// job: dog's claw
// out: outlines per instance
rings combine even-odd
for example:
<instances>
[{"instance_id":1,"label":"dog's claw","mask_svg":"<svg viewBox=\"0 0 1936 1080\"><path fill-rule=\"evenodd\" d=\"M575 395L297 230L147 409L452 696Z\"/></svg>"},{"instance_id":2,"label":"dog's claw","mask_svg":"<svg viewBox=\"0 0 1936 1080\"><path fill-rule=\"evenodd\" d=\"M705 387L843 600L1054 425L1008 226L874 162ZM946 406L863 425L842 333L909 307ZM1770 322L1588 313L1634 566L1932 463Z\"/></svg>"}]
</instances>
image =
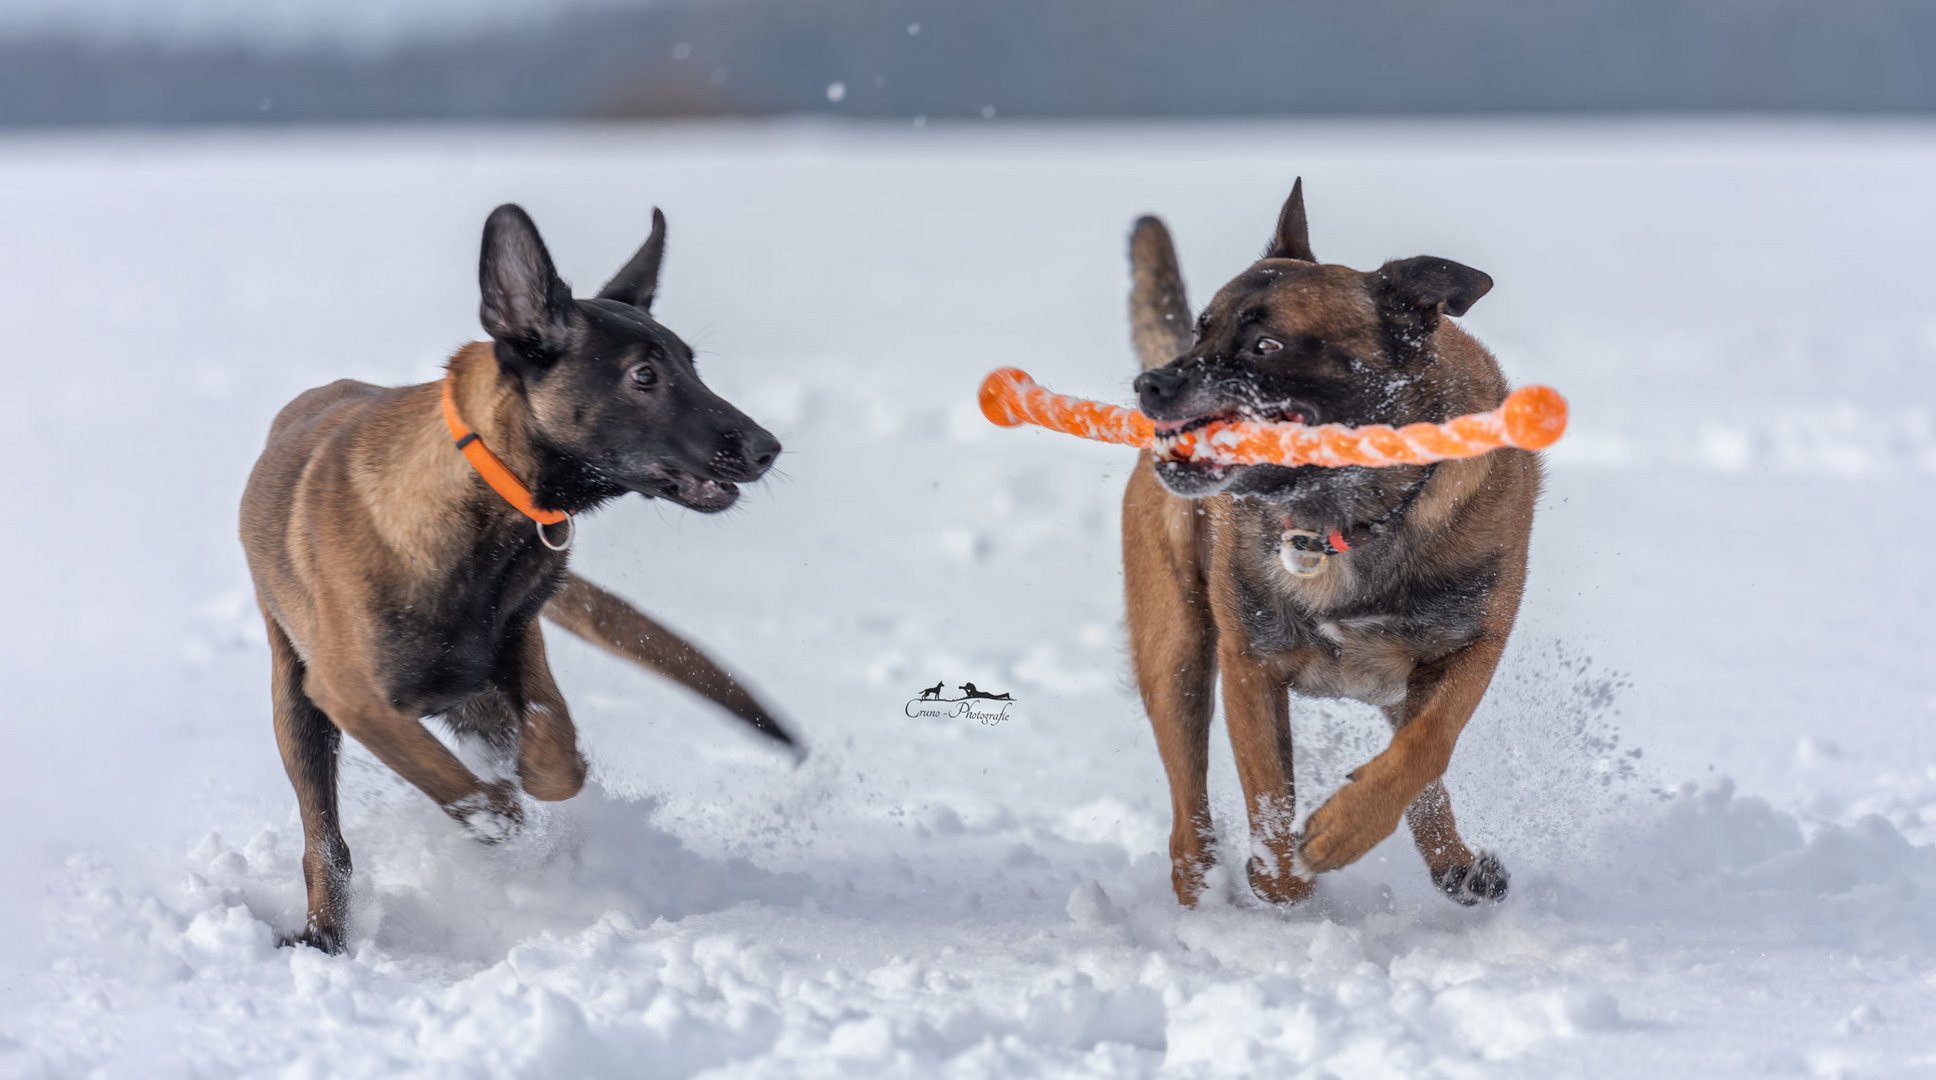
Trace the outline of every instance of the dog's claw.
<instances>
[{"instance_id":1,"label":"dog's claw","mask_svg":"<svg viewBox=\"0 0 1936 1080\"><path fill-rule=\"evenodd\" d=\"M1461 905L1474 906L1483 901L1502 902L1508 894L1511 874L1493 854L1482 852L1472 864L1455 863L1448 866L1435 877L1435 882L1443 892Z\"/></svg>"}]
</instances>

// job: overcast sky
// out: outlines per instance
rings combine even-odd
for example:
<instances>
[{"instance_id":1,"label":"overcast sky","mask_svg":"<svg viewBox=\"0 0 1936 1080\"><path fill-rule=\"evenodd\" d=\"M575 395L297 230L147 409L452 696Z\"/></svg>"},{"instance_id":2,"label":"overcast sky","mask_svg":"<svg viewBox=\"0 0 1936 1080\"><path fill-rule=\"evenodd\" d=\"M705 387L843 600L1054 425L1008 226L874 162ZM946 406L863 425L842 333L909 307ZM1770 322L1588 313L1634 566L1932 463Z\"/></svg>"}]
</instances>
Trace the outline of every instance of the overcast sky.
<instances>
[{"instance_id":1,"label":"overcast sky","mask_svg":"<svg viewBox=\"0 0 1936 1080\"><path fill-rule=\"evenodd\" d=\"M0 0L0 33L14 34L58 31L91 38L132 39L194 43L230 41L281 46L331 44L353 48L383 47L400 39L432 37L545 16L572 9L652 6L653 0Z\"/></svg>"},{"instance_id":2,"label":"overcast sky","mask_svg":"<svg viewBox=\"0 0 1936 1080\"><path fill-rule=\"evenodd\" d=\"M1526 114L1689 112L1936 114L1936 4L1926 0L1480 0L684 0L0 0L0 125L511 119L515 120L820 114L900 120L1066 117Z\"/></svg>"}]
</instances>

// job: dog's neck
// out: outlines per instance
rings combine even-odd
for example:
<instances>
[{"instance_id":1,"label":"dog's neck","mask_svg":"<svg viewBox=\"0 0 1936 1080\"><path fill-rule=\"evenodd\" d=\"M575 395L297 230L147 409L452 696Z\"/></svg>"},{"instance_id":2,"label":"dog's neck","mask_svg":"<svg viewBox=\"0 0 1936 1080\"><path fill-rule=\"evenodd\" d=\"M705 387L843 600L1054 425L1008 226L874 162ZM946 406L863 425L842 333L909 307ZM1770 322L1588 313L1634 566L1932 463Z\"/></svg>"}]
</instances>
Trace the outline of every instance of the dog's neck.
<instances>
[{"instance_id":1,"label":"dog's neck","mask_svg":"<svg viewBox=\"0 0 1936 1080\"><path fill-rule=\"evenodd\" d=\"M497 363L491 343L475 341L459 349L446 366L461 419L526 487L535 487L540 464L517 392ZM449 440L440 412L435 429Z\"/></svg>"},{"instance_id":2,"label":"dog's neck","mask_svg":"<svg viewBox=\"0 0 1936 1080\"><path fill-rule=\"evenodd\" d=\"M1461 507L1476 495L1486 479L1490 461L1489 457L1450 460L1433 464L1413 487L1393 493L1390 503L1367 508L1343 521L1300 515L1295 506L1265 497L1240 500L1261 517L1287 527L1310 529L1324 536L1334 530L1341 532L1355 545L1408 533L1414 537L1433 536L1451 522Z\"/></svg>"},{"instance_id":3,"label":"dog's neck","mask_svg":"<svg viewBox=\"0 0 1936 1080\"><path fill-rule=\"evenodd\" d=\"M625 494L627 490L568 452L545 445L532 421L538 398L526 396L515 377L503 373L490 343L474 343L459 350L448 364L460 416L529 492L537 507L574 514L588 511Z\"/></svg>"},{"instance_id":4,"label":"dog's neck","mask_svg":"<svg viewBox=\"0 0 1936 1080\"><path fill-rule=\"evenodd\" d=\"M434 382L415 387L402 399L378 438L357 449L364 467L352 473L379 532L401 556L426 568L447 566L465 557L462 549L479 544L538 543L534 524L484 484L465 457L455 447L442 413L442 383ZM489 343L474 343L461 348L448 363L453 395L463 419L518 478L533 475L536 459L510 387L504 385Z\"/></svg>"},{"instance_id":5,"label":"dog's neck","mask_svg":"<svg viewBox=\"0 0 1936 1080\"><path fill-rule=\"evenodd\" d=\"M1376 588L1400 567L1433 564L1432 548L1459 527L1461 514L1487 484L1493 455L1440 463L1417 489L1383 520L1375 537L1359 533L1349 551L1329 554L1318 574L1306 578L1292 574L1278 552L1285 527L1283 508L1261 499L1238 504L1240 534L1251 538L1261 580L1274 580L1298 594L1312 609L1329 610L1360 601L1366 588Z\"/></svg>"}]
</instances>

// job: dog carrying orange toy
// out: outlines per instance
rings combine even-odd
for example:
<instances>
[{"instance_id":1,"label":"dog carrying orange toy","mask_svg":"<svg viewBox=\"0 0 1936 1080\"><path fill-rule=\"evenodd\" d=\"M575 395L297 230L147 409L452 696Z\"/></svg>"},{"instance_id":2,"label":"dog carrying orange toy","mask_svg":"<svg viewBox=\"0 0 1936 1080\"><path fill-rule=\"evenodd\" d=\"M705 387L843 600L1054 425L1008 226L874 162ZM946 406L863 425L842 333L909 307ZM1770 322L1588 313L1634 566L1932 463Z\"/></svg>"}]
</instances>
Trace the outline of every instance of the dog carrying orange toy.
<instances>
[{"instance_id":1,"label":"dog carrying orange toy","mask_svg":"<svg viewBox=\"0 0 1936 1080\"><path fill-rule=\"evenodd\" d=\"M1538 451L1555 443L1566 430L1566 400L1551 387L1532 385L1514 390L1499 408L1438 423L1412 423L1401 427L1219 421L1172 437L1164 448L1167 456L1239 465L1390 466L1472 457L1504 447ZM990 373L981 384L979 399L982 412L992 422L1005 428L1027 423L1088 439L1149 449L1157 442L1153 423L1138 411L1047 391L1020 369L1002 368Z\"/></svg>"}]
</instances>

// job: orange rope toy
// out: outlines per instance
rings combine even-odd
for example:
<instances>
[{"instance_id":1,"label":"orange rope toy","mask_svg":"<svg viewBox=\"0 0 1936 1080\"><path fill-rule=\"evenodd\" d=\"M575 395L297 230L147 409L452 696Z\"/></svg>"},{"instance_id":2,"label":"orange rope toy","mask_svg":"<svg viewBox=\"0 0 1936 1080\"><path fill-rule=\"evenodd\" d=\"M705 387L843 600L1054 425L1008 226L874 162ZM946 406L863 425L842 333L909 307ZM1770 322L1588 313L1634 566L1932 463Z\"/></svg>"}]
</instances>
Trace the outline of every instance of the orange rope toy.
<instances>
[{"instance_id":1,"label":"orange rope toy","mask_svg":"<svg viewBox=\"0 0 1936 1080\"><path fill-rule=\"evenodd\" d=\"M1568 416L1565 399L1551 387L1533 385L1514 390L1499 408L1434 424L1346 426L1223 420L1170 438L1164 448L1164 457L1241 465L1383 466L1425 463L1476 456L1505 446L1537 451L1552 445L1564 432ZM1005 428L1027 423L1097 441L1154 449L1157 440L1152 422L1138 411L1047 391L1020 369L1004 368L990 373L981 384L979 399L982 412L992 422Z\"/></svg>"}]
</instances>

